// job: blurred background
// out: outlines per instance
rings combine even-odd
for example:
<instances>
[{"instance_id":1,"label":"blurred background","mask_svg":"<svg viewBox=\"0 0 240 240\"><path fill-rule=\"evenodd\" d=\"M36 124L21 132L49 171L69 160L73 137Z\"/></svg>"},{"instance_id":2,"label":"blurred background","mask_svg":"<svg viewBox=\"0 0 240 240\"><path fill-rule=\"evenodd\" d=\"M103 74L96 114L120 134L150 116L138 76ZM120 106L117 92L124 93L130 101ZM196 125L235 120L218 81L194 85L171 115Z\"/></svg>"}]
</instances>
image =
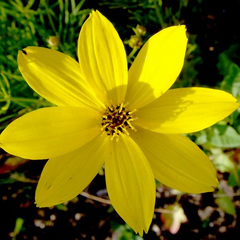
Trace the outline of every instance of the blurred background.
<instances>
[{"instance_id":1,"label":"blurred background","mask_svg":"<svg viewBox=\"0 0 240 240\"><path fill-rule=\"evenodd\" d=\"M113 23L125 45L130 66L140 48L150 36L163 28L174 25L186 24L189 41L184 67L173 88L194 86L209 87L228 91L240 101L240 33L239 29L240 19L240 0L234 0L114 0L58 0L54 1L46 0L0 0L0 132L4 129L11 121L28 112L41 107L52 105L30 89L20 74L17 64L17 51L27 46L41 46L58 50L76 58L77 38L82 25L93 8L99 10ZM84 192L71 201L51 208L36 208L34 201L35 189L42 169L46 161L32 161L12 156L0 149L0 240L16 239L43 240L54 239L66 240L89 239L93 240L158 239L240 239L240 227L240 113L238 109L226 119L205 130L189 135L192 140L209 156L217 170L218 178L220 183L215 192L197 195L191 194L186 194L170 189L158 182L155 214L149 232L142 238L135 234L121 219L109 203L105 183L104 175L101 171Z\"/></svg>"}]
</instances>

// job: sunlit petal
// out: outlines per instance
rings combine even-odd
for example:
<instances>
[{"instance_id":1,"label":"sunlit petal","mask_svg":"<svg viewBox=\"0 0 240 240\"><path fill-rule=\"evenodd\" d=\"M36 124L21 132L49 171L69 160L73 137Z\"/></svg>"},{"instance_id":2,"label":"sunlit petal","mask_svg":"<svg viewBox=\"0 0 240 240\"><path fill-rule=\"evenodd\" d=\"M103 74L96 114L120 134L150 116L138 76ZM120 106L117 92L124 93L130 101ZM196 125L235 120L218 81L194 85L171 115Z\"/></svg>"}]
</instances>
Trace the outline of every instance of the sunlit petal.
<instances>
[{"instance_id":1,"label":"sunlit petal","mask_svg":"<svg viewBox=\"0 0 240 240\"><path fill-rule=\"evenodd\" d=\"M88 105L94 108L103 105L96 97L93 91L81 74L79 64L72 58L67 55L57 51L40 47L28 47L18 53L18 63L19 69L24 78L33 90L51 102L57 105L62 106L68 105L69 106L84 106Z\"/></svg>"},{"instance_id":2,"label":"sunlit petal","mask_svg":"<svg viewBox=\"0 0 240 240\"><path fill-rule=\"evenodd\" d=\"M106 180L107 188L111 202L118 213L134 231L142 235L143 231L147 232L153 216L155 197L155 185L154 176L150 166L146 158L141 150L133 140L125 135L119 136L119 141L109 140L107 148L107 155L105 160Z\"/></svg>"},{"instance_id":3,"label":"sunlit petal","mask_svg":"<svg viewBox=\"0 0 240 240\"><path fill-rule=\"evenodd\" d=\"M49 159L44 168L39 181L36 192L36 203L38 207L48 207L62 203L70 200L82 192L90 182L96 175L100 169L104 162L106 139L104 139L100 136L98 136L81 148L74 151L61 156L55 158Z\"/></svg>"},{"instance_id":4,"label":"sunlit petal","mask_svg":"<svg viewBox=\"0 0 240 240\"><path fill-rule=\"evenodd\" d=\"M117 32L113 26L101 13L93 11L82 27L79 38L78 45L78 55L81 68L86 78L98 94L98 97L107 105L123 103L125 95L127 82L127 61L124 46Z\"/></svg>"},{"instance_id":5,"label":"sunlit petal","mask_svg":"<svg viewBox=\"0 0 240 240\"><path fill-rule=\"evenodd\" d=\"M179 190L183 192L194 193L210 192L214 190L218 183L216 176L216 171L207 156L199 149L197 145L184 136L178 135L167 135L153 132L139 128L137 132L131 135L136 142L140 147L149 161L155 176L160 182L168 186Z\"/></svg>"},{"instance_id":6,"label":"sunlit petal","mask_svg":"<svg viewBox=\"0 0 240 240\"><path fill-rule=\"evenodd\" d=\"M135 122L142 127L150 130L162 133L186 133L198 131L208 127L225 118L240 106L235 98L230 94L223 91L204 88L181 88L167 91L165 94L155 101L140 109L136 114L139 119Z\"/></svg>"},{"instance_id":7,"label":"sunlit petal","mask_svg":"<svg viewBox=\"0 0 240 240\"><path fill-rule=\"evenodd\" d=\"M184 60L187 42L185 26L175 26L164 29L150 38L140 51L132 65L129 71L129 84L126 97L132 107L137 108L141 107L151 102L168 90L177 78L182 68Z\"/></svg>"},{"instance_id":8,"label":"sunlit petal","mask_svg":"<svg viewBox=\"0 0 240 240\"><path fill-rule=\"evenodd\" d=\"M0 146L7 152L24 158L35 159L44 159L61 155L71 151L82 146L95 137L99 132L99 113L89 108L65 107L50 107L36 110L25 115L15 120L4 130L0 136Z\"/></svg>"}]
</instances>

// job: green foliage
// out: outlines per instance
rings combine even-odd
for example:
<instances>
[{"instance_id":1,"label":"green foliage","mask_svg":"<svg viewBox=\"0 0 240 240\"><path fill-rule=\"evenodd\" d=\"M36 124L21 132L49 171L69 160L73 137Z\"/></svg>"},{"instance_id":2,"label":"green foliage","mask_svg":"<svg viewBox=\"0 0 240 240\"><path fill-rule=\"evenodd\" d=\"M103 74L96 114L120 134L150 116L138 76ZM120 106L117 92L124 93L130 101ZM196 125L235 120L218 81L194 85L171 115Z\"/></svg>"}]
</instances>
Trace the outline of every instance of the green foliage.
<instances>
[{"instance_id":1,"label":"green foliage","mask_svg":"<svg viewBox=\"0 0 240 240\"><path fill-rule=\"evenodd\" d=\"M236 210L234 205L230 197L225 195L222 196L220 195L224 193L220 190L218 193L220 196L216 198L216 200L215 201L218 206L227 213L234 216L236 214Z\"/></svg>"},{"instance_id":2,"label":"green foliage","mask_svg":"<svg viewBox=\"0 0 240 240\"><path fill-rule=\"evenodd\" d=\"M196 143L200 145L207 144L215 147L228 148L232 148L239 147L240 145L240 134L231 126L227 125L227 122L223 122L220 124L216 124L208 129L197 133L197 136Z\"/></svg>"},{"instance_id":3,"label":"green foliage","mask_svg":"<svg viewBox=\"0 0 240 240\"><path fill-rule=\"evenodd\" d=\"M78 1L73 0L69 1L59 0L52 4L46 0L41 0L38 2L34 0L28 1L13 0L9 1L0 1L0 89L0 121L1 125L0 130L4 129L11 119L15 118L27 112L40 107L52 105L31 90L22 77L18 69L17 62L17 57L18 51L28 46L33 46L52 47L68 54L76 58L76 44L80 28L90 11L89 9L81 9L85 1L84 0ZM52 46L51 37L59 38L59 44Z\"/></svg>"},{"instance_id":4,"label":"green foliage","mask_svg":"<svg viewBox=\"0 0 240 240\"><path fill-rule=\"evenodd\" d=\"M202 131L197 134L196 143L201 145L205 145L217 147L222 148L235 148L240 147L240 112L236 110L233 114L219 123L211 127L206 130ZM229 49L219 54L219 58L217 66L219 70L219 73L223 76L223 80L220 84L220 89L221 89L230 93L240 101L240 69L238 65L232 60L237 58L235 58L235 53L239 45L232 45Z\"/></svg>"},{"instance_id":5,"label":"green foliage","mask_svg":"<svg viewBox=\"0 0 240 240\"><path fill-rule=\"evenodd\" d=\"M121 8L126 9L129 11L130 15L130 19L133 19L142 25L146 26L155 24L162 28L175 24L176 25L180 23L180 17L182 9L187 6L187 2L186 0L182 0L178 2L178 6L177 10L173 14L172 8L165 6L164 5L162 0L145 0L141 1L137 0L112 0L114 1L103 0L102 3L104 5L108 5L111 9L117 8Z\"/></svg>"},{"instance_id":6,"label":"green foliage","mask_svg":"<svg viewBox=\"0 0 240 240\"><path fill-rule=\"evenodd\" d=\"M235 50L236 46L232 45L230 48L219 55L219 61L217 66L218 66L219 71L224 77L222 82L220 86L221 88L222 89L231 93L232 93L233 96L239 99L240 99L240 70L239 66L230 59L230 57L233 53Z\"/></svg>"},{"instance_id":7,"label":"green foliage","mask_svg":"<svg viewBox=\"0 0 240 240\"><path fill-rule=\"evenodd\" d=\"M230 175L228 179L228 185L233 187L237 187L240 186L240 171L239 167L237 168L234 169L234 170Z\"/></svg>"},{"instance_id":8,"label":"green foliage","mask_svg":"<svg viewBox=\"0 0 240 240\"><path fill-rule=\"evenodd\" d=\"M212 127L212 132L210 133L209 142L213 145L217 147L229 148L238 147L240 146L240 134L238 134L236 130L233 127L225 125L214 125L216 126Z\"/></svg>"},{"instance_id":9,"label":"green foliage","mask_svg":"<svg viewBox=\"0 0 240 240\"><path fill-rule=\"evenodd\" d=\"M210 150L212 154L212 161L215 167L218 171L223 173L226 172L232 172L235 167L234 163L229 154L225 154L220 148L212 148Z\"/></svg>"},{"instance_id":10,"label":"green foliage","mask_svg":"<svg viewBox=\"0 0 240 240\"><path fill-rule=\"evenodd\" d=\"M124 240L129 240L127 239L136 240L143 240L143 238L138 235L136 235L132 229L127 225L121 225L117 223L113 222L112 223L112 228L114 231L113 239Z\"/></svg>"}]
</instances>

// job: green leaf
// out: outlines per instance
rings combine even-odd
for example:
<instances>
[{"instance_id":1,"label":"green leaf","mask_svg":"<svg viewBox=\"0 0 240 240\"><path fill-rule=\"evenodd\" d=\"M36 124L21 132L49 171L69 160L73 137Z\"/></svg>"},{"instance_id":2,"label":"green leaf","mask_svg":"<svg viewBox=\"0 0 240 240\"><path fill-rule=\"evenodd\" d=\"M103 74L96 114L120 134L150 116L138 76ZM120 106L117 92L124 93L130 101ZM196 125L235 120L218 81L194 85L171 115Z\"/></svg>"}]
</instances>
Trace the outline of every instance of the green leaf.
<instances>
[{"instance_id":1,"label":"green leaf","mask_svg":"<svg viewBox=\"0 0 240 240\"><path fill-rule=\"evenodd\" d=\"M17 235L23 230L24 219L23 219L19 217L19 218L16 219L15 227L14 228L13 232L12 232L9 234L12 239L15 240Z\"/></svg>"},{"instance_id":2,"label":"green leaf","mask_svg":"<svg viewBox=\"0 0 240 240\"><path fill-rule=\"evenodd\" d=\"M68 211L68 207L67 206L63 204L58 204L60 205L56 205L56 207L57 209L65 212Z\"/></svg>"},{"instance_id":3,"label":"green leaf","mask_svg":"<svg viewBox=\"0 0 240 240\"><path fill-rule=\"evenodd\" d=\"M221 89L232 93L234 97L240 96L240 69L237 64L236 65L232 59L236 50L236 46L232 45L230 48L219 55L219 60L217 66L221 75L225 76L221 84Z\"/></svg>"},{"instance_id":4,"label":"green leaf","mask_svg":"<svg viewBox=\"0 0 240 240\"><path fill-rule=\"evenodd\" d=\"M239 95L240 95L240 69L236 64L232 62L229 66L228 72L225 76L221 84L221 88L224 90L231 92L233 95L235 97Z\"/></svg>"},{"instance_id":5,"label":"green leaf","mask_svg":"<svg viewBox=\"0 0 240 240\"><path fill-rule=\"evenodd\" d=\"M221 197L216 198L215 203L225 212L229 214L234 216L236 214L236 210L234 205L230 198L231 197L225 196ZM221 190L220 192L219 190L219 194L222 194Z\"/></svg>"},{"instance_id":6,"label":"green leaf","mask_svg":"<svg viewBox=\"0 0 240 240\"><path fill-rule=\"evenodd\" d=\"M204 130L200 132L199 132L197 137L195 141L196 144L198 145L202 145L206 143L208 141L206 132Z\"/></svg>"},{"instance_id":7,"label":"green leaf","mask_svg":"<svg viewBox=\"0 0 240 240\"><path fill-rule=\"evenodd\" d=\"M217 64L217 66L221 75L227 75L228 73L229 67L232 63L233 62L229 59L228 55L224 52L219 55L219 60Z\"/></svg>"},{"instance_id":8,"label":"green leaf","mask_svg":"<svg viewBox=\"0 0 240 240\"><path fill-rule=\"evenodd\" d=\"M234 59L238 59L238 54L237 54L239 46L238 44L234 44L236 45L232 45L226 50L219 55L219 60L217 64L217 66L219 70L220 74L224 76L228 74L230 66L234 61L231 60Z\"/></svg>"},{"instance_id":9,"label":"green leaf","mask_svg":"<svg viewBox=\"0 0 240 240\"><path fill-rule=\"evenodd\" d=\"M131 239L132 240L143 240L143 238L136 234L134 232L127 224L123 225L116 222L111 222L111 228L112 228L114 232L112 238L112 239L125 240Z\"/></svg>"},{"instance_id":10,"label":"green leaf","mask_svg":"<svg viewBox=\"0 0 240 240\"><path fill-rule=\"evenodd\" d=\"M212 161L214 165L217 170L223 173L226 172L231 172L234 168L235 167L233 162L228 155L224 154L221 149L215 148L217 149L211 149L212 154Z\"/></svg>"},{"instance_id":11,"label":"green leaf","mask_svg":"<svg viewBox=\"0 0 240 240\"><path fill-rule=\"evenodd\" d=\"M216 125L211 129L213 129L209 141L213 146L219 147L230 148L239 147L240 145L240 136L236 131L235 129L230 126L224 125Z\"/></svg>"},{"instance_id":12,"label":"green leaf","mask_svg":"<svg viewBox=\"0 0 240 240\"><path fill-rule=\"evenodd\" d=\"M228 185L234 187L240 186L240 169L236 170L229 175L228 181Z\"/></svg>"}]
</instances>

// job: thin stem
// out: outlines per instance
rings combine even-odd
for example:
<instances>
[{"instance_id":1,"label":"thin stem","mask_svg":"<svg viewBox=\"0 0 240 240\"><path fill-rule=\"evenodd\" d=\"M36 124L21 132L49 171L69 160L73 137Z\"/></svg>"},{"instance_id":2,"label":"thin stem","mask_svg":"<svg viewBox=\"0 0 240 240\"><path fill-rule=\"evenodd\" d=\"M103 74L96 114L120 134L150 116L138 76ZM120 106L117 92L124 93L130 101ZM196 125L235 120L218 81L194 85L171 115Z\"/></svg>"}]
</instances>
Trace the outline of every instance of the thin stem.
<instances>
[{"instance_id":1,"label":"thin stem","mask_svg":"<svg viewBox=\"0 0 240 240\"><path fill-rule=\"evenodd\" d=\"M23 98L13 97L12 97L6 97L8 98L0 99L0 102L8 101L17 102L27 102L38 103L42 101L38 99Z\"/></svg>"},{"instance_id":2,"label":"thin stem","mask_svg":"<svg viewBox=\"0 0 240 240\"><path fill-rule=\"evenodd\" d=\"M154 212L161 213L166 213L170 214L174 212L174 211L161 208L156 208L158 209L154 209Z\"/></svg>"},{"instance_id":3,"label":"thin stem","mask_svg":"<svg viewBox=\"0 0 240 240\"><path fill-rule=\"evenodd\" d=\"M103 203L111 205L111 204L110 200L101 198L90 194L86 192L81 192L80 195L81 195L92 200L93 200Z\"/></svg>"},{"instance_id":4,"label":"thin stem","mask_svg":"<svg viewBox=\"0 0 240 240\"><path fill-rule=\"evenodd\" d=\"M159 5L158 4L158 0L154 0L154 4L156 13L159 23L162 29L163 28L165 27L165 23L162 17L162 15L160 11Z\"/></svg>"},{"instance_id":5,"label":"thin stem","mask_svg":"<svg viewBox=\"0 0 240 240\"><path fill-rule=\"evenodd\" d=\"M55 34L56 35L57 35L57 31L55 27L54 23L50 14L48 10L48 5L46 4L46 0L43 0L43 4L44 4L47 16L50 24Z\"/></svg>"},{"instance_id":6,"label":"thin stem","mask_svg":"<svg viewBox=\"0 0 240 240\"><path fill-rule=\"evenodd\" d=\"M102 197L98 197L90 194L86 192L81 192L80 195L81 195L92 200L97 201L102 203L111 205L111 204L110 200L101 198ZM154 210L155 212L162 213L172 213L172 211L171 210L167 210L162 208L158 208Z\"/></svg>"},{"instance_id":7,"label":"thin stem","mask_svg":"<svg viewBox=\"0 0 240 240\"><path fill-rule=\"evenodd\" d=\"M131 52L129 54L127 58L127 59L130 64L131 59L135 54L138 50L138 48L134 47L136 48L133 48Z\"/></svg>"}]
</instances>

